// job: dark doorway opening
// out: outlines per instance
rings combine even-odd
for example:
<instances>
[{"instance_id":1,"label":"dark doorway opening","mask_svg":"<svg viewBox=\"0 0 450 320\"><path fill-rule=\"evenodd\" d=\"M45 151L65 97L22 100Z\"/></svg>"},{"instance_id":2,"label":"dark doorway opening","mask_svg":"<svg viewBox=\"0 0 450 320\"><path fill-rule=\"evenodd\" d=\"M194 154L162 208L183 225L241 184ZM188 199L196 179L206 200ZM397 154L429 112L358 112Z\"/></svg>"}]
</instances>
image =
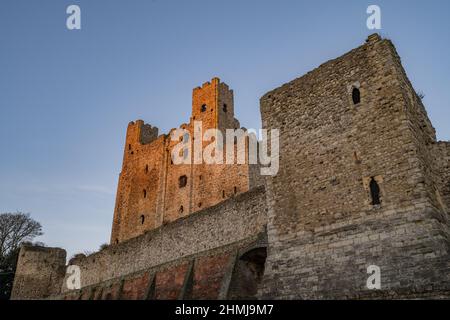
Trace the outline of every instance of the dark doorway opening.
<instances>
[{"instance_id":1,"label":"dark doorway opening","mask_svg":"<svg viewBox=\"0 0 450 320\"><path fill-rule=\"evenodd\" d=\"M265 268L265 264L267 256L267 249L264 247L260 247L251 250L242 255L236 262L231 280L227 298L233 300L252 299L256 297L258 287L262 280Z\"/></svg>"}]
</instances>

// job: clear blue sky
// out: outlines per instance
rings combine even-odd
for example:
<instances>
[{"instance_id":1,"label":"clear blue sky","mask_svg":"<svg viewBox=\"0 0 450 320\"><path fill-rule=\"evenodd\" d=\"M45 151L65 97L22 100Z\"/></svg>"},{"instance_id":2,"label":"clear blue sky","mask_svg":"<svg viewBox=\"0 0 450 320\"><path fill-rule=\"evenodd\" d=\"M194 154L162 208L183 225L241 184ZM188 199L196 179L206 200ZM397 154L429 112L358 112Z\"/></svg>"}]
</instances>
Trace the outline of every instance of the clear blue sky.
<instances>
[{"instance_id":1,"label":"clear blue sky","mask_svg":"<svg viewBox=\"0 0 450 320\"><path fill-rule=\"evenodd\" d=\"M45 235L39 239L48 245L66 247L70 254L87 250L93 251L109 239L118 176L120 169L127 122L140 118L159 127L162 133L188 120L190 114L191 89L217 75L235 90L236 114L246 128L260 128L259 98L266 92L362 44L371 31L366 28L366 9L369 4L378 4L382 10L382 36L391 38L396 45L409 76L417 90L425 93L425 103L440 140L450 140L450 94L450 1L343 1L185 0L181 1L161 0L71 0L0 0L0 212L21 210L29 213L43 224ZM82 9L82 31L66 30L66 7L77 3Z\"/></svg>"}]
</instances>

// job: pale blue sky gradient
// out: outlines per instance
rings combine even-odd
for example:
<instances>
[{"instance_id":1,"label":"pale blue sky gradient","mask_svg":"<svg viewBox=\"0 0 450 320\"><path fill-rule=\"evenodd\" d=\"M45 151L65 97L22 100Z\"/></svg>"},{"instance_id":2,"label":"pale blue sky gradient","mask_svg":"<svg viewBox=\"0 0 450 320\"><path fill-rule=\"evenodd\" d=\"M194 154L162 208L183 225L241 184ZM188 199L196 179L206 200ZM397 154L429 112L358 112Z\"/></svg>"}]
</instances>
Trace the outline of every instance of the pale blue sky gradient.
<instances>
[{"instance_id":1,"label":"pale blue sky gradient","mask_svg":"<svg viewBox=\"0 0 450 320\"><path fill-rule=\"evenodd\" d=\"M123 147L127 123L140 118L159 127L162 134L188 120L191 108L191 89L217 75L235 90L235 108L242 125L248 128L260 128L259 99L265 92L304 74L327 60L335 58L363 43L371 31L366 28L366 9L369 4L379 4L382 10L382 36L391 38L396 45L408 74L416 89L426 94L424 101L439 138L445 140L450 139L449 119L450 115L450 1L342 1L186 0L182 1L106 0L73 1L59 0L0 0L0 212L21 210L29 213L43 224L45 235L39 239L48 245L66 247L70 253L95 250L109 239L118 176L121 166ZM66 7L71 4L79 4L82 11L82 31L66 30Z\"/></svg>"}]
</instances>

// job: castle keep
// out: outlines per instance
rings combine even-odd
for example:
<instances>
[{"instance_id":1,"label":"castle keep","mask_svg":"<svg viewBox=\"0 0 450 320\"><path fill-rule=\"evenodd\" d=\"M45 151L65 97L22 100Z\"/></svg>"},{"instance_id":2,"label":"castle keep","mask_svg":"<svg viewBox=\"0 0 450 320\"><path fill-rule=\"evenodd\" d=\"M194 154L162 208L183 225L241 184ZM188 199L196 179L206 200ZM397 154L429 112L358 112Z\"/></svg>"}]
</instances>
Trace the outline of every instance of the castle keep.
<instances>
[{"instance_id":1,"label":"castle keep","mask_svg":"<svg viewBox=\"0 0 450 320\"><path fill-rule=\"evenodd\" d=\"M252 173L256 168L247 164L237 164L233 165L221 164L214 165L200 164L175 164L172 159L173 148L181 141L188 146L182 150L184 158L193 159L194 141L194 121L201 123L200 131L204 132L210 129L218 129L225 135L225 129L239 129L239 121L234 118L234 110L233 91L218 79L214 78L210 81L193 90L192 115L188 124L180 125L187 132L175 141L172 137L173 129L166 135L158 136L158 129L146 124L141 120L129 123L127 131L122 171L119 178L115 212L111 237L111 243L116 244L173 221L214 205L236 195L247 191L258 183L257 175ZM212 142L201 141L200 149Z\"/></svg>"},{"instance_id":2,"label":"castle keep","mask_svg":"<svg viewBox=\"0 0 450 320\"><path fill-rule=\"evenodd\" d=\"M450 197L450 142L436 142L435 131L427 116L424 106L407 77L392 42L372 34L363 45L264 95L261 99L262 128L280 130L280 167L277 175L260 178L251 165L176 165L171 163L170 153L174 146L168 135L158 136L157 129L138 121L128 124L123 165L119 180L110 247L91 255L73 258L69 263L81 268L81 290L68 290L65 251L57 248L21 247L12 299L213 299L266 298L270 299L345 298L353 299L376 298L450 298L450 226L449 219ZM194 120L202 120L204 128L240 128L234 116L233 92L216 78L193 91L192 115L189 123L181 126L192 134ZM377 265L381 272L381 289L372 291L367 288L367 267Z\"/></svg>"}]
</instances>

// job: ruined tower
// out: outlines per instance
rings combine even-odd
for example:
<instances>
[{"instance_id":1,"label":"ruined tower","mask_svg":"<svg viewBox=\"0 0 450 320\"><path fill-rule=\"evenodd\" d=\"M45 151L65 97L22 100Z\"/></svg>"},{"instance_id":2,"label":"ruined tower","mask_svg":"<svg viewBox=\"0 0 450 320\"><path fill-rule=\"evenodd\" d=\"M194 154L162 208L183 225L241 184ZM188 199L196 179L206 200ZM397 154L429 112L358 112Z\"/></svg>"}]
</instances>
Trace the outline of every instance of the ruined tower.
<instances>
[{"instance_id":1,"label":"ruined tower","mask_svg":"<svg viewBox=\"0 0 450 320\"><path fill-rule=\"evenodd\" d=\"M247 164L216 164L194 163L194 150L202 150L213 141L195 141L194 129L197 122L197 129L204 133L209 129L219 129L224 135L226 129L239 129L239 122L234 116L233 90L215 78L192 91L192 113L189 123L179 126L188 132L175 141L170 136L176 129L172 129L167 135L158 135L158 129L147 124L140 120L129 123L127 131L122 170L120 174L116 199L116 205L112 230L111 243L118 243L175 220L216 204L240 193L248 191L252 184L256 184L251 173L251 167ZM187 144L182 156L191 160L190 164L173 164L172 151L181 142Z\"/></svg>"},{"instance_id":2,"label":"ruined tower","mask_svg":"<svg viewBox=\"0 0 450 320\"><path fill-rule=\"evenodd\" d=\"M18 257L17 267L14 281L14 285L10 299L41 299L46 298L60 291L65 274L66 254L65 250L58 248L39 247L25 245L21 247Z\"/></svg>"},{"instance_id":3,"label":"ruined tower","mask_svg":"<svg viewBox=\"0 0 450 320\"><path fill-rule=\"evenodd\" d=\"M68 289L61 271L66 257L63 249L27 248L21 250L14 287L13 298L110 299L228 299L258 298L281 299L450 298L450 220L450 142L436 140L435 133L422 102L409 81L391 41L372 34L363 45L268 93L260 99L263 128L280 130L279 170L276 175L267 177L264 184L253 174L251 165L172 164L171 153L179 142L183 141L182 157L193 157L193 144L200 143L202 151L210 145L210 141L196 140L194 130L238 128L239 124L234 117L233 92L216 78L193 90L192 116L188 124L180 125L187 131L176 142L170 138L175 128L167 135L158 135L158 130L140 120L128 124L122 171L119 179L111 245L91 255L71 259L70 264L79 266L82 275L80 291ZM369 270L379 270L380 288L368 288ZM203 121L200 128L195 125L198 120Z\"/></svg>"},{"instance_id":4,"label":"ruined tower","mask_svg":"<svg viewBox=\"0 0 450 320\"><path fill-rule=\"evenodd\" d=\"M259 294L263 297L294 298L435 297L449 293L450 274L448 266L450 230L448 211L449 142L436 142L435 132L427 116L424 106L407 78L392 42L372 34L365 44L270 92L261 99L261 111L264 128L280 128L280 172L267 180L269 253L262 287ZM381 269L381 291L367 289L368 269L373 264Z\"/></svg>"}]
</instances>

